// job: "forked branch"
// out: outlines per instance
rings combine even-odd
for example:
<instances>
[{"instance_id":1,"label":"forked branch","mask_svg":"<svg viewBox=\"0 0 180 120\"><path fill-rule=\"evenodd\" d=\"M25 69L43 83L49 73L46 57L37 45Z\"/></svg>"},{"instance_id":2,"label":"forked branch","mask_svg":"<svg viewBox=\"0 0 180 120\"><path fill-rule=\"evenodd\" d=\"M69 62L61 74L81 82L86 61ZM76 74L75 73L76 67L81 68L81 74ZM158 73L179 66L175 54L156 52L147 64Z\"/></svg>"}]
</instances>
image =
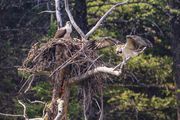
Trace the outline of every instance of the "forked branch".
<instances>
[{"instance_id":1,"label":"forked branch","mask_svg":"<svg viewBox=\"0 0 180 120\"><path fill-rule=\"evenodd\" d=\"M116 7L121 6L128 3L128 0L124 1L126 2L120 2L112 6L101 18L96 24L85 36L85 37L87 40L89 36L98 28L106 17L113 11Z\"/></svg>"},{"instance_id":2,"label":"forked branch","mask_svg":"<svg viewBox=\"0 0 180 120\"><path fill-rule=\"evenodd\" d=\"M74 20L74 19L69 9L69 7L68 0L64 0L65 2L65 9L71 22L73 26L80 35L82 39L83 39L87 40L92 33L99 27L102 22L109 14L113 10L118 6L120 6L128 3L128 0L127 1L118 3L111 7L102 17L90 31L85 35L84 33L79 27Z\"/></svg>"},{"instance_id":3,"label":"forked branch","mask_svg":"<svg viewBox=\"0 0 180 120\"><path fill-rule=\"evenodd\" d=\"M26 107L24 103L23 103L19 100L18 99L18 103L23 106L23 115L16 114L18 115L14 114L10 114L0 113L1 116L12 117L22 117L26 120L44 120L43 118L31 118L29 119L27 116L26 111Z\"/></svg>"}]
</instances>

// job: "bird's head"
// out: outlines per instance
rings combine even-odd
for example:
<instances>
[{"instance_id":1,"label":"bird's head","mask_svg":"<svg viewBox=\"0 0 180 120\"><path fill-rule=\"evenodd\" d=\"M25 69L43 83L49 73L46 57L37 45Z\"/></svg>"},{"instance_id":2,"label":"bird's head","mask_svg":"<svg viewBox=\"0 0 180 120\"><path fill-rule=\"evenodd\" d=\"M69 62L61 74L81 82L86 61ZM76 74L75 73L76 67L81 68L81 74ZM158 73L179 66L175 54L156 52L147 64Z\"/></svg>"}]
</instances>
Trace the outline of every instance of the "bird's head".
<instances>
[{"instance_id":1,"label":"bird's head","mask_svg":"<svg viewBox=\"0 0 180 120\"><path fill-rule=\"evenodd\" d=\"M142 38L136 35L126 35L126 39L142 39Z\"/></svg>"},{"instance_id":2,"label":"bird's head","mask_svg":"<svg viewBox=\"0 0 180 120\"><path fill-rule=\"evenodd\" d=\"M68 33L71 33L72 31L72 25L70 21L67 21L65 27Z\"/></svg>"},{"instance_id":3,"label":"bird's head","mask_svg":"<svg viewBox=\"0 0 180 120\"><path fill-rule=\"evenodd\" d=\"M139 39L143 40L145 39L137 35L126 35L126 38L134 39L135 40Z\"/></svg>"},{"instance_id":4,"label":"bird's head","mask_svg":"<svg viewBox=\"0 0 180 120\"><path fill-rule=\"evenodd\" d=\"M133 35L126 35L126 38L132 38Z\"/></svg>"},{"instance_id":5,"label":"bird's head","mask_svg":"<svg viewBox=\"0 0 180 120\"><path fill-rule=\"evenodd\" d=\"M72 25L70 21L67 21L66 24L67 27L72 27Z\"/></svg>"},{"instance_id":6,"label":"bird's head","mask_svg":"<svg viewBox=\"0 0 180 120\"><path fill-rule=\"evenodd\" d=\"M152 43L148 40L137 35L127 35L126 37L127 41L128 39L134 41L140 45L144 47L153 47Z\"/></svg>"},{"instance_id":7,"label":"bird's head","mask_svg":"<svg viewBox=\"0 0 180 120\"><path fill-rule=\"evenodd\" d=\"M119 56L121 56L123 49L123 45L117 45L116 48L116 54Z\"/></svg>"}]
</instances>

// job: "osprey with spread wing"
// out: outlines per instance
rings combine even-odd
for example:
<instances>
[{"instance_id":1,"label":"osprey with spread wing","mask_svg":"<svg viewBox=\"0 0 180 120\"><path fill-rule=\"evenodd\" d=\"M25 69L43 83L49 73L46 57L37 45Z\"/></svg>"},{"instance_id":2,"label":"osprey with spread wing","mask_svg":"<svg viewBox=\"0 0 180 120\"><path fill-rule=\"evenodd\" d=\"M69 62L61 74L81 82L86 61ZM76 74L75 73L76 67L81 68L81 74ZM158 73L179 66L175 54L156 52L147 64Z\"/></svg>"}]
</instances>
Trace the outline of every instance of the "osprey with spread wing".
<instances>
[{"instance_id":1,"label":"osprey with spread wing","mask_svg":"<svg viewBox=\"0 0 180 120\"><path fill-rule=\"evenodd\" d=\"M105 37L103 38L102 38L98 40L88 41L87 44L87 48L94 50L98 50L104 48L112 46L123 43L118 40L110 37Z\"/></svg>"},{"instance_id":2,"label":"osprey with spread wing","mask_svg":"<svg viewBox=\"0 0 180 120\"><path fill-rule=\"evenodd\" d=\"M118 45L116 49L117 56L118 55L122 55L123 59L123 61L125 61L132 57L136 56L143 52L147 47L152 47L152 43L148 40L136 35L127 35L126 38L126 43L122 45Z\"/></svg>"}]
</instances>

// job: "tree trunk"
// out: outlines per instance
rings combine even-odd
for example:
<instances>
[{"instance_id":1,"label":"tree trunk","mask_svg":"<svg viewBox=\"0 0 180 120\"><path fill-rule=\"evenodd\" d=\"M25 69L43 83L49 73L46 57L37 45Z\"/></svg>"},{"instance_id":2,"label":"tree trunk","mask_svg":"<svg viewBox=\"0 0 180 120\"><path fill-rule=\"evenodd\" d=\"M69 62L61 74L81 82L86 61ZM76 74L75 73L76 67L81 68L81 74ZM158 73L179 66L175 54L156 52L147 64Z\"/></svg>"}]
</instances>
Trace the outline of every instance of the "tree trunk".
<instances>
[{"instance_id":1,"label":"tree trunk","mask_svg":"<svg viewBox=\"0 0 180 120\"><path fill-rule=\"evenodd\" d=\"M58 116L58 120L67 120L67 111L69 99L69 91L68 81L64 81L68 76L67 71L68 73L68 69L65 69L65 68L61 70L56 72L52 78L53 89L52 94L52 99L50 108L50 112L48 112L48 120L54 120L57 116L59 111L58 110L58 105L57 100L59 99L64 102L63 103L62 105L63 107L59 117ZM65 62L67 56L64 56L67 54L67 50L65 46L57 45L56 47L55 54L56 58L55 59L56 66L55 68L59 66Z\"/></svg>"},{"instance_id":2,"label":"tree trunk","mask_svg":"<svg viewBox=\"0 0 180 120\"><path fill-rule=\"evenodd\" d=\"M180 18L177 14L173 14L171 20L172 37L172 43L173 59L173 66L174 80L176 84L177 94L176 92L177 104L177 120L180 120ZM177 7L179 7L177 2L175 1L177 0L172 0L171 3L171 7L174 9L180 9Z\"/></svg>"}]
</instances>

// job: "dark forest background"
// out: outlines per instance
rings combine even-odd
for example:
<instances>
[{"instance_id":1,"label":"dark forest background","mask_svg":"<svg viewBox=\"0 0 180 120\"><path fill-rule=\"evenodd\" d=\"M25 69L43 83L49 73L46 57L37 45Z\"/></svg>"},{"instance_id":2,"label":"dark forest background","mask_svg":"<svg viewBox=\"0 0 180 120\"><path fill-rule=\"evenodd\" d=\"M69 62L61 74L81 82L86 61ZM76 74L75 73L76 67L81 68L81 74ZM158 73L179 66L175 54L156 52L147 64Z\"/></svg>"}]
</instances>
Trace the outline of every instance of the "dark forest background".
<instances>
[{"instance_id":1,"label":"dark forest background","mask_svg":"<svg viewBox=\"0 0 180 120\"><path fill-rule=\"evenodd\" d=\"M97 39L101 37L110 36L125 42L125 36L129 34L133 34L141 36L153 42L154 48L146 50L146 52L130 60L126 66L125 66L123 75L117 78L113 76L110 80L106 80L104 91L104 106L105 120L176 120L177 116L179 93L178 89L180 86L180 68L179 64L180 60L180 42L179 38L180 34L179 10L180 4L180 0L141 0L142 3L131 4L120 7L113 11L91 37L90 39ZM0 112L5 113L19 114L22 113L23 109L17 102L18 91L21 87L29 75L21 72L17 70L17 67L22 65L22 63L32 45L36 42L45 40L45 38L52 38L57 28L55 14L53 13L42 13L42 11L49 10L54 10L54 0L0 0ZM71 11L77 23L83 31L87 32L114 3L122 1L120 0L71 0L70 5ZM51 87L48 80L43 76L37 76L31 89L26 95L25 97L31 100L39 100L48 102L51 98ZM69 119L74 120L83 120L82 113L82 106L80 106L78 98L78 89L75 87L71 89L72 95L70 99L69 112ZM36 117L42 115L43 105L26 103L29 117ZM112 49L102 49L101 53L105 55L104 60L107 61L111 60L116 65L121 59L114 54ZM68 18L64 10L62 9L63 24L68 20ZM14 120L17 118L5 117L0 116L0 119L5 120ZM77 33L73 32L73 37L78 37Z\"/></svg>"}]
</instances>

